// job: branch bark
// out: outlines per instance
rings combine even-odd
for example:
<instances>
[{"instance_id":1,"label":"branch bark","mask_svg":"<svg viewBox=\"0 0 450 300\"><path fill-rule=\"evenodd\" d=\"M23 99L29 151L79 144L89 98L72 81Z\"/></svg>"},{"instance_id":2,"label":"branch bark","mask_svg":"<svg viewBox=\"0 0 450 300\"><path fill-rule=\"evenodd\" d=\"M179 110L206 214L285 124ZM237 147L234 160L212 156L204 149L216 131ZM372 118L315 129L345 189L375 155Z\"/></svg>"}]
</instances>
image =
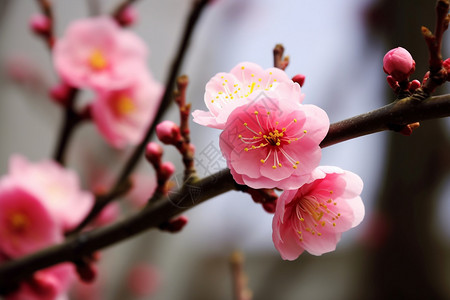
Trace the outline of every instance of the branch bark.
<instances>
[{"instance_id":1,"label":"branch bark","mask_svg":"<svg viewBox=\"0 0 450 300\"><path fill-rule=\"evenodd\" d=\"M207 200L231 190L243 190L234 181L228 169L224 169L208 177L185 185L179 190L170 194L166 197L151 200L155 204L136 215L125 220L105 228L98 229L69 238L63 243L22 258L4 263L0 269L0 293L7 291L8 287L21 280L38 270L66 261L74 261L97 250L102 249L140 233L151 228L157 228L160 224L189 209ZM428 98L422 101L417 101L414 97L405 98L368 113L360 115L332 124L327 135L321 144L322 148L357 137L390 129L392 124L401 125L435 118L450 117L450 94Z\"/></svg>"}]
</instances>

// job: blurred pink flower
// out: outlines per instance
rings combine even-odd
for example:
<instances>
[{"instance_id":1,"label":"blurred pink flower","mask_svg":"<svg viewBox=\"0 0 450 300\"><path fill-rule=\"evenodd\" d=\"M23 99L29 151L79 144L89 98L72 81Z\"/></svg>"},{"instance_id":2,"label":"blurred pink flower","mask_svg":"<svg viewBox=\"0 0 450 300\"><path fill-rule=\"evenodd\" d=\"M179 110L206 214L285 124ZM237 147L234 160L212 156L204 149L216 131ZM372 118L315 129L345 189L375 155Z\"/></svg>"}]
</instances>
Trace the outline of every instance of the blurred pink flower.
<instances>
[{"instance_id":1,"label":"blurred pink flower","mask_svg":"<svg viewBox=\"0 0 450 300\"><path fill-rule=\"evenodd\" d=\"M113 89L122 88L128 85L134 80L138 70L143 69L146 64L147 48L145 44L136 34L127 31L119 27L115 21L108 17L99 17L80 20L73 22L66 31L64 36L55 43L53 54L53 60L56 69L65 82L75 87L89 87L99 89Z\"/></svg>"},{"instance_id":2,"label":"blurred pink flower","mask_svg":"<svg viewBox=\"0 0 450 300\"><path fill-rule=\"evenodd\" d=\"M46 208L61 227L65 231L69 230L78 225L90 210L94 202L94 196L89 192L81 190L79 180L77 174L73 171L65 169L55 162L49 160L36 163L30 163L24 157L17 155L13 155L10 160L9 171L8 177L14 178L16 180L31 193L37 197Z\"/></svg>"},{"instance_id":3,"label":"blurred pink flower","mask_svg":"<svg viewBox=\"0 0 450 300\"><path fill-rule=\"evenodd\" d=\"M152 196L156 190L157 184L155 176L148 175L144 174L136 173L132 176L132 187L131 191L127 194L127 198L133 206L139 209L143 208L148 202L148 201Z\"/></svg>"},{"instance_id":4,"label":"blurred pink flower","mask_svg":"<svg viewBox=\"0 0 450 300\"><path fill-rule=\"evenodd\" d=\"M135 265L130 269L127 280L127 285L132 294L139 297L148 296L155 293L161 284L161 277L158 270L154 267L150 265L144 263L140 263Z\"/></svg>"},{"instance_id":5,"label":"blurred pink flower","mask_svg":"<svg viewBox=\"0 0 450 300\"><path fill-rule=\"evenodd\" d=\"M92 104L92 117L98 129L107 142L114 147L118 148L122 148L129 144L135 145L141 142L145 135L147 128L153 121L163 94L163 86L157 82L146 72L141 72L135 82L131 85L121 89L115 90L99 90L97 99Z\"/></svg>"},{"instance_id":6,"label":"blurred pink flower","mask_svg":"<svg viewBox=\"0 0 450 300\"><path fill-rule=\"evenodd\" d=\"M6 296L5 300L64 300L68 299L66 293L69 287L75 278L74 266L69 263L65 263L38 271L29 279L21 283L18 290Z\"/></svg>"},{"instance_id":7,"label":"blurred pink flower","mask_svg":"<svg viewBox=\"0 0 450 300\"><path fill-rule=\"evenodd\" d=\"M282 83L290 85L298 91L298 99L295 101L302 102L304 95L300 93L300 86L292 81L283 70L275 68L271 68L264 70L259 66L253 63L247 62L243 62L234 67L229 73L217 73L207 84L205 90L204 100L209 111L203 111L197 110L192 113L195 122L201 125L224 130L228 117L235 108L249 103L250 100L254 99L254 95L263 92L274 91Z\"/></svg>"},{"instance_id":8,"label":"blurred pink flower","mask_svg":"<svg viewBox=\"0 0 450 300\"><path fill-rule=\"evenodd\" d=\"M38 198L23 187L18 178L4 177L0 181L0 256L7 258L16 258L33 252L50 245L54 244L63 240L63 236L62 232L53 218Z\"/></svg>"},{"instance_id":9,"label":"blurred pink flower","mask_svg":"<svg viewBox=\"0 0 450 300\"><path fill-rule=\"evenodd\" d=\"M284 260L294 260L305 250L314 255L318 255L335 250L342 233L358 225L364 217L364 206L360 196L363 187L363 183L359 176L351 172L335 167L318 167L314 173L314 180L304 185L300 189L284 191L278 200L273 222L273 241L276 248Z\"/></svg>"},{"instance_id":10,"label":"blurred pink flower","mask_svg":"<svg viewBox=\"0 0 450 300\"><path fill-rule=\"evenodd\" d=\"M319 164L321 157L320 143L327 133L329 126L329 120L327 114L317 106L299 104L300 90L289 85L280 85L275 91L267 91L263 94L251 94L246 105L236 108L230 115L225 129L220 136L220 147L235 181L240 184L244 184L254 188L270 188L291 189L298 188L310 179L311 173Z\"/></svg>"},{"instance_id":11,"label":"blurred pink flower","mask_svg":"<svg viewBox=\"0 0 450 300\"><path fill-rule=\"evenodd\" d=\"M415 62L412 57L410 53L405 49L401 47L397 47L387 52L383 59L383 69L385 73L392 76L395 80L400 81L408 80L409 76L414 72L415 68Z\"/></svg>"}]
</instances>

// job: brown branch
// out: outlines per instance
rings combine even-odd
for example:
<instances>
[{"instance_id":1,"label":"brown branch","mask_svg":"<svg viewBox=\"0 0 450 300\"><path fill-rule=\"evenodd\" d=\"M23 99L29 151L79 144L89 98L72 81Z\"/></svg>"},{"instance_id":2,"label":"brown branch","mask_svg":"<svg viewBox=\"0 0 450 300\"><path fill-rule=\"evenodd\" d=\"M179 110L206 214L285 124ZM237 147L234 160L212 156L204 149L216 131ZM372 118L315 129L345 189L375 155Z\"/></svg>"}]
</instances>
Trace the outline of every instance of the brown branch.
<instances>
[{"instance_id":1,"label":"brown branch","mask_svg":"<svg viewBox=\"0 0 450 300\"><path fill-rule=\"evenodd\" d=\"M79 124L82 118L75 110L75 99L78 93L78 89L74 88L70 88L69 95L64 107L65 111L64 118L64 123L60 130L58 139L53 157L55 161L63 165L65 164L65 155L68 144L76 126Z\"/></svg>"},{"instance_id":2,"label":"brown branch","mask_svg":"<svg viewBox=\"0 0 450 300\"><path fill-rule=\"evenodd\" d=\"M157 227L164 222L206 200L234 189L243 190L234 181L228 169L224 169L210 176L183 186L180 190L165 197L159 196L152 205L138 214L123 221L108 227L80 234L68 239L63 243L19 259L3 263L0 269L0 293L7 291L8 287L21 280L38 270L66 261L74 261L95 251L104 248L131 237L148 229ZM343 121L332 124L326 137L321 144L321 148L361 136L389 129L392 124L408 124L429 119L446 117L450 116L450 94L441 96L431 97L423 101L418 101L411 97L400 100L371 112L353 117Z\"/></svg>"},{"instance_id":3,"label":"brown branch","mask_svg":"<svg viewBox=\"0 0 450 300\"><path fill-rule=\"evenodd\" d=\"M147 144L155 130L157 124L161 121L164 114L170 105L171 101L173 88L180 69L185 57L192 34L204 8L209 1L207 0L196 0L193 6L188 17L182 39L168 75L165 85L166 89L154 120L148 129L145 136L140 144L136 148L124 166L110 193L97 202L89 214L73 232L78 232L93 220L101 211L104 207L114 199L112 195L116 194L116 190L120 190L123 189L123 185L127 183L130 175L141 158ZM133 1L124 1L125 5L130 3Z\"/></svg>"},{"instance_id":4,"label":"brown branch","mask_svg":"<svg viewBox=\"0 0 450 300\"><path fill-rule=\"evenodd\" d=\"M430 72L429 77L421 88L427 96L434 92L437 87L445 82L447 78L447 71L443 67L443 63L441 51L443 34L445 30L447 30L449 22L448 15L449 7L450 5L449 0L438 0L436 6L436 26L434 35L426 26L422 26L421 30L429 50L429 66Z\"/></svg>"},{"instance_id":5,"label":"brown branch","mask_svg":"<svg viewBox=\"0 0 450 300\"><path fill-rule=\"evenodd\" d=\"M247 286L248 279L243 267L244 261L244 257L241 251L236 251L232 253L230 258L230 262L232 274L233 286L233 295L235 300L249 300L253 299L251 290Z\"/></svg>"},{"instance_id":6,"label":"brown branch","mask_svg":"<svg viewBox=\"0 0 450 300\"><path fill-rule=\"evenodd\" d=\"M174 96L175 101L179 107L180 115L180 130L182 138L181 142L177 146L176 144L178 150L182 156L183 163L185 168L184 175L184 181L188 180L190 177L194 177L196 173L194 162L194 148L190 141L190 130L189 123L191 103L186 104L186 92L187 86L189 81L187 76L184 75L177 78L177 90Z\"/></svg>"}]
</instances>

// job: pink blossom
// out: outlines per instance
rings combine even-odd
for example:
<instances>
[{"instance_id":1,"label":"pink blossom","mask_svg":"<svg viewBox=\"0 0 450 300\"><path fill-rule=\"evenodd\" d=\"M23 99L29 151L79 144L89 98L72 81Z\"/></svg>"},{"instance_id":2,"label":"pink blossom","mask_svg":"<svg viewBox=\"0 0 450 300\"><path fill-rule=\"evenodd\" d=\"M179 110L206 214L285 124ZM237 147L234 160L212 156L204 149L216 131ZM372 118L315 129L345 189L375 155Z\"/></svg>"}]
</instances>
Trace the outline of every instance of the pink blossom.
<instances>
[{"instance_id":1,"label":"pink blossom","mask_svg":"<svg viewBox=\"0 0 450 300\"><path fill-rule=\"evenodd\" d=\"M127 198L133 206L139 209L143 208L147 204L149 199L151 198L155 191L157 187L157 182L155 177L153 176L138 173L133 175L131 179L132 179L132 190L127 194Z\"/></svg>"},{"instance_id":2,"label":"pink blossom","mask_svg":"<svg viewBox=\"0 0 450 300\"><path fill-rule=\"evenodd\" d=\"M66 293L69 287L75 278L74 266L69 263L64 263L48 268L40 270L33 274L32 278L21 283L18 290L8 295L4 300L64 300L68 299Z\"/></svg>"},{"instance_id":3,"label":"pink blossom","mask_svg":"<svg viewBox=\"0 0 450 300\"><path fill-rule=\"evenodd\" d=\"M298 188L310 179L312 170L318 166L321 158L321 149L319 145L329 129L329 120L326 113L317 106L300 104L297 100L300 96L300 91L286 85L278 87L275 91L267 91L263 94L250 95L248 105L237 107L230 115L225 129L220 136L220 147L235 181L240 184L244 184L254 188L270 188L291 189Z\"/></svg>"},{"instance_id":4,"label":"pink blossom","mask_svg":"<svg viewBox=\"0 0 450 300\"><path fill-rule=\"evenodd\" d=\"M136 81L131 85L125 88L116 90L99 90L97 99L92 103L91 110L93 120L97 128L101 134L110 145L117 148L123 148L128 145L135 145L141 142L145 135L147 129L153 121L160 103L163 92L163 87L157 82L146 72L141 72Z\"/></svg>"},{"instance_id":5,"label":"pink blossom","mask_svg":"<svg viewBox=\"0 0 450 300\"><path fill-rule=\"evenodd\" d=\"M401 47L397 47L387 52L383 59L383 69L387 74L392 76L398 81L403 81L408 80L409 76L414 72L415 68L415 62L412 57L410 53L405 49Z\"/></svg>"},{"instance_id":6,"label":"pink blossom","mask_svg":"<svg viewBox=\"0 0 450 300\"><path fill-rule=\"evenodd\" d=\"M130 269L127 280L127 285L132 294L139 297L149 296L157 291L161 284L161 276L158 270L154 267L144 263L140 263L142 264L137 264Z\"/></svg>"},{"instance_id":7,"label":"pink blossom","mask_svg":"<svg viewBox=\"0 0 450 300\"><path fill-rule=\"evenodd\" d=\"M284 191L278 200L275 214L273 220L273 241L276 248L284 260L294 260L305 250L314 255L318 255L335 250L342 233L358 225L364 217L364 207L360 195L363 185L362 180L354 173L334 167L320 167L314 171L314 180L304 185L297 190L290 190Z\"/></svg>"},{"instance_id":8,"label":"pink blossom","mask_svg":"<svg viewBox=\"0 0 450 300\"><path fill-rule=\"evenodd\" d=\"M5 177L0 180L0 256L6 256L3 258L16 258L31 253L49 245L62 241L63 235L54 219L37 197L25 189L20 183L19 179L15 178Z\"/></svg>"},{"instance_id":9,"label":"pink blossom","mask_svg":"<svg viewBox=\"0 0 450 300\"><path fill-rule=\"evenodd\" d=\"M254 98L254 95L262 92L275 91L281 84L286 84L290 86L298 92L298 96L296 101L301 102L304 96L300 92L300 86L292 81L283 70L275 68L271 68L264 70L259 66L253 63L247 62L243 62L234 67L229 73L218 73L206 84L204 100L209 111L203 111L197 110L193 112L194 122L206 126L219 129L224 129L228 117L235 108L249 103L250 100Z\"/></svg>"},{"instance_id":10,"label":"pink blossom","mask_svg":"<svg viewBox=\"0 0 450 300\"><path fill-rule=\"evenodd\" d=\"M168 120L165 120L157 125L156 128L156 133L159 140L165 144L172 144L174 145L181 141L181 134L179 126L172 121Z\"/></svg>"},{"instance_id":11,"label":"pink blossom","mask_svg":"<svg viewBox=\"0 0 450 300\"><path fill-rule=\"evenodd\" d=\"M77 174L73 171L65 169L55 162L50 160L37 163L30 163L23 156L15 155L10 158L9 172L8 176L15 179L31 193L36 196L51 214L58 223L65 231L72 229L87 215L94 203L94 198L92 194L81 190L79 180Z\"/></svg>"},{"instance_id":12,"label":"pink blossom","mask_svg":"<svg viewBox=\"0 0 450 300\"><path fill-rule=\"evenodd\" d=\"M65 82L74 87L87 87L105 89L112 89L123 88L133 82L138 70L143 69L146 63L147 52L147 48L145 44L136 34L127 31L121 28L110 17L95 17L76 21L71 24L63 37L56 42L53 51L53 57L55 68Z\"/></svg>"}]
</instances>

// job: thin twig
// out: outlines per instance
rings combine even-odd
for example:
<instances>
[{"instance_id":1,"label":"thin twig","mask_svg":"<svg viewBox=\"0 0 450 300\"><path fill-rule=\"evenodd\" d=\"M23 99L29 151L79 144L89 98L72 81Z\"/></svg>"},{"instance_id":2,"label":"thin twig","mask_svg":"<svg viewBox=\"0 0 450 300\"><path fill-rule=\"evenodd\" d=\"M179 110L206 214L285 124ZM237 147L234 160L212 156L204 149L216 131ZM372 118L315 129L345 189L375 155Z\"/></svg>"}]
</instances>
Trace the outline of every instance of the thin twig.
<instances>
[{"instance_id":1,"label":"thin twig","mask_svg":"<svg viewBox=\"0 0 450 300\"><path fill-rule=\"evenodd\" d=\"M181 189L165 197L158 196L153 205L138 214L123 221L107 227L80 234L68 239L63 243L49 248L28 256L22 257L12 261L4 262L0 268L0 293L7 291L8 287L21 280L38 270L66 261L75 261L81 257L129 238L150 228L156 228L164 222L206 200L234 189L242 190L236 184L227 168L201 180L184 185ZM343 121L332 124L326 137L321 144L322 148L357 137L389 129L391 124L408 124L425 120L450 116L450 94L441 96L431 97L423 101L416 101L413 97L405 98L368 113L356 116Z\"/></svg>"},{"instance_id":2,"label":"thin twig","mask_svg":"<svg viewBox=\"0 0 450 300\"><path fill-rule=\"evenodd\" d=\"M430 72L429 77L421 88L420 88L427 96L434 92L435 89L446 81L447 77L447 71L443 67L443 63L441 51L443 34L445 30L447 30L449 23L448 13L450 4L448 0L438 0L436 6L436 26L434 35L426 26L422 26L421 30L429 50L429 66Z\"/></svg>"},{"instance_id":3,"label":"thin twig","mask_svg":"<svg viewBox=\"0 0 450 300\"><path fill-rule=\"evenodd\" d=\"M203 9L209 1L207 0L200 0L195 2L188 17L182 39L165 84L166 89L157 113L153 122L148 129L145 136L140 144L136 148L124 166L109 195L114 195L117 189L122 189L122 186L128 182L131 172L132 172L141 158L147 144L155 130L156 126L161 120L165 112L170 105L171 101L173 88L181 66L184 60L192 34ZM101 211L104 207L114 199L114 197L106 195L101 201L97 201L90 213L88 215L74 231L74 232L78 232L93 220ZM126 1L129 5L132 1Z\"/></svg>"},{"instance_id":4,"label":"thin twig","mask_svg":"<svg viewBox=\"0 0 450 300\"><path fill-rule=\"evenodd\" d=\"M243 263L244 265L244 257L241 251L234 251L230 258L230 262L232 274L234 300L252 300L252 293L248 286L248 279L245 273Z\"/></svg>"},{"instance_id":5,"label":"thin twig","mask_svg":"<svg viewBox=\"0 0 450 300\"><path fill-rule=\"evenodd\" d=\"M47 33L42 37L44 37L47 44L50 49L53 47L54 41L54 19L52 6L50 1L46 0L37 0L43 14L49 19L50 23Z\"/></svg>"},{"instance_id":6,"label":"thin twig","mask_svg":"<svg viewBox=\"0 0 450 300\"><path fill-rule=\"evenodd\" d=\"M180 130L182 138L180 144L176 146L182 156L183 163L185 168L184 173L184 181L190 180L194 179L196 172L194 164L194 147L190 143L190 132L189 123L191 103L186 103L186 94L187 86L189 81L187 76L184 75L177 78L177 90L174 96L175 101L179 107L180 115Z\"/></svg>"},{"instance_id":7,"label":"thin twig","mask_svg":"<svg viewBox=\"0 0 450 300\"><path fill-rule=\"evenodd\" d=\"M274 47L273 51L274 65L274 67L278 68L282 70L285 70L289 63L289 56L283 56L284 52L284 48L282 44L278 44Z\"/></svg>"},{"instance_id":8,"label":"thin twig","mask_svg":"<svg viewBox=\"0 0 450 300\"><path fill-rule=\"evenodd\" d=\"M78 93L78 89L74 88L71 88L69 94L67 101L65 104L64 123L60 130L58 139L53 157L55 161L63 165L65 164L65 155L68 144L76 126L79 124L82 119L79 114L75 110L75 99Z\"/></svg>"}]
</instances>

